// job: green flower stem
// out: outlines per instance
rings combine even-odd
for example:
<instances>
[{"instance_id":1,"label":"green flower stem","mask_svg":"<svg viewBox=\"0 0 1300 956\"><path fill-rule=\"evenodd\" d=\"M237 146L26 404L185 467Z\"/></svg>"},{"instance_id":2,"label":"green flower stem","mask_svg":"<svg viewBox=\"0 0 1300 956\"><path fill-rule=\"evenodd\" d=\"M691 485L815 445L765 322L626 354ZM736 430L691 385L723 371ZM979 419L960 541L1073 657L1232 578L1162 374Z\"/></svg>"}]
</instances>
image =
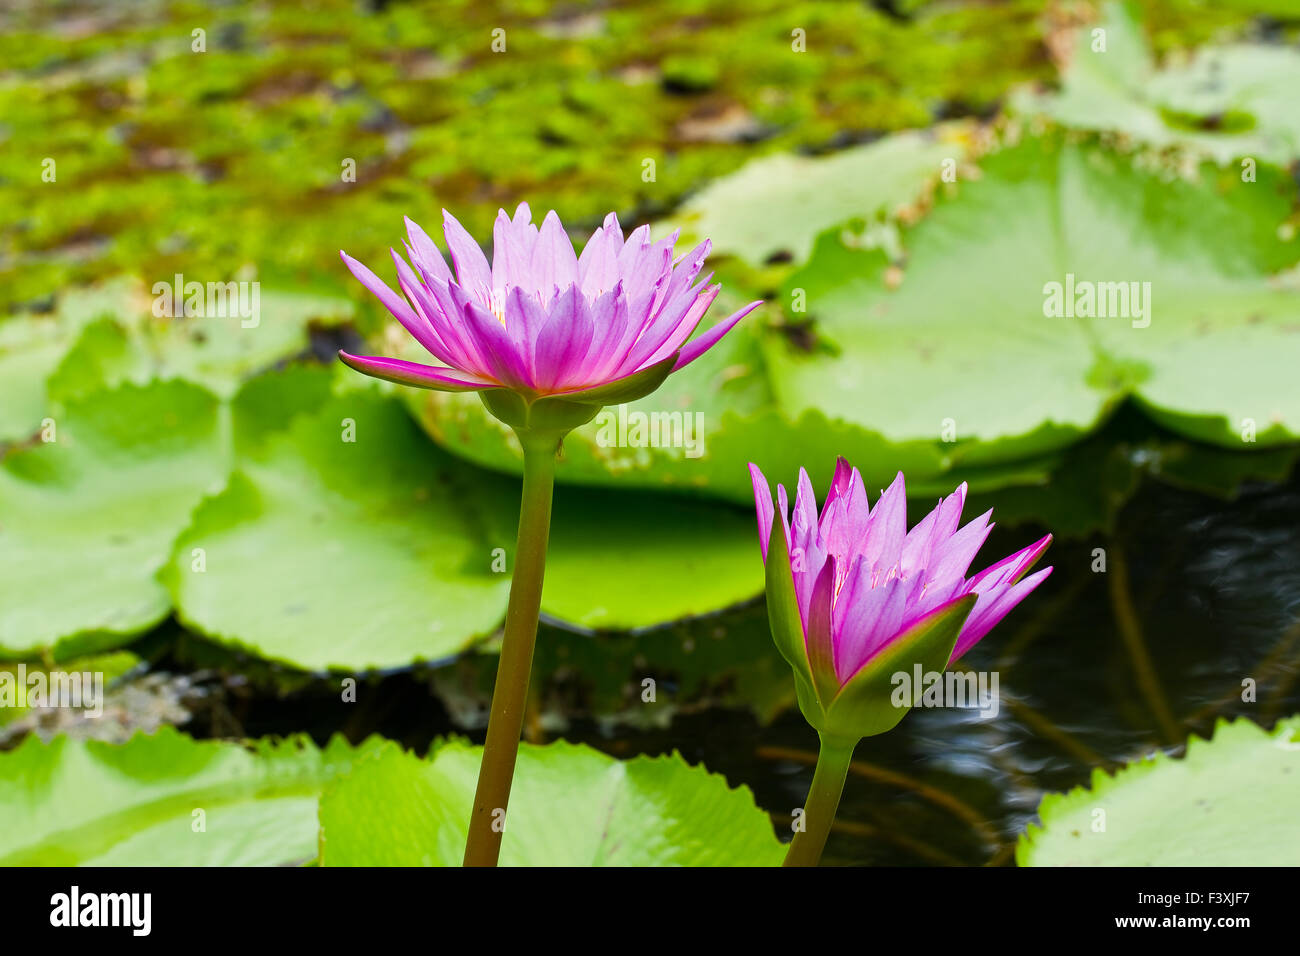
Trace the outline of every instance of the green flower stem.
<instances>
[{"instance_id":1,"label":"green flower stem","mask_svg":"<svg viewBox=\"0 0 1300 956\"><path fill-rule=\"evenodd\" d=\"M803 822L806 829L796 832L782 866L814 866L818 865L840 801L847 773L857 741L822 735L814 776L804 808Z\"/></svg>"},{"instance_id":2,"label":"green flower stem","mask_svg":"<svg viewBox=\"0 0 1300 956\"><path fill-rule=\"evenodd\" d=\"M550 523L558 440L554 438L519 434L524 451L522 497L514 570L488 727L464 857L464 866L497 866L504 823L521 733L537 630Z\"/></svg>"}]
</instances>

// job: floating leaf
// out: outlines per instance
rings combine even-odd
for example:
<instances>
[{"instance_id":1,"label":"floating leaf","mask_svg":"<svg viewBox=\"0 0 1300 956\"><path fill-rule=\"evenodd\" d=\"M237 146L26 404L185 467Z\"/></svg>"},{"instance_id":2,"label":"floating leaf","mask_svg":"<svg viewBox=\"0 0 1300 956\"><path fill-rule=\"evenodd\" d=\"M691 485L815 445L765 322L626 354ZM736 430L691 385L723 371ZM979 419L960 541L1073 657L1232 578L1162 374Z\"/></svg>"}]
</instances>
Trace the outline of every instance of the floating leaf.
<instances>
[{"instance_id":1,"label":"floating leaf","mask_svg":"<svg viewBox=\"0 0 1300 956\"><path fill-rule=\"evenodd\" d=\"M318 796L323 784L378 747L377 737L355 749L336 736L322 751L305 736L245 745L219 741L196 741L170 727L151 735L139 734L123 745L59 737L47 744L30 735L12 752L0 754L0 814L7 824L0 832L0 865L189 866L259 866L309 862L316 854Z\"/></svg>"},{"instance_id":2,"label":"floating leaf","mask_svg":"<svg viewBox=\"0 0 1300 956\"><path fill-rule=\"evenodd\" d=\"M714 255L734 255L757 267L778 254L796 262L806 261L818 233L855 217L870 220L881 214L891 217L898 207L913 204L931 180L938 180L944 160L961 161L967 149L959 138L970 131L961 125L926 132L899 133L869 145L850 148L822 158L779 154L753 160L736 172L715 181L688 200L673 216L669 225L681 225L689 235L712 239Z\"/></svg>"},{"instance_id":3,"label":"floating leaf","mask_svg":"<svg viewBox=\"0 0 1300 956\"><path fill-rule=\"evenodd\" d=\"M979 489L1044 481L1052 462L1040 459L964 467L954 476L950 447L930 438L892 443L876 432L829 418L816 408L794 418L773 407L759 351L759 332L743 325L686 369L671 376L657 392L629 405L606 408L592 422L567 435L556 481L565 484L659 489L724 498L746 507L752 505L752 485L746 465L755 461L768 473L794 474L805 466L819 488L829 482L838 454L859 463L869 487L886 487L900 468L908 475L909 491L917 495L946 494L963 478ZM488 468L518 473L522 453L512 434L486 413L477 397L408 389L402 395L422 426L442 445Z\"/></svg>"},{"instance_id":4,"label":"floating leaf","mask_svg":"<svg viewBox=\"0 0 1300 956\"><path fill-rule=\"evenodd\" d=\"M688 764L680 756L638 757L625 763L586 747L561 741L545 746L521 745L501 857L502 865L543 866L775 866L785 855L766 814L757 807L748 788L730 789L724 778ZM454 741L442 745L424 762L391 744L362 762L324 793L320 807L322 866L460 866L482 749Z\"/></svg>"},{"instance_id":5,"label":"floating leaf","mask_svg":"<svg viewBox=\"0 0 1300 956\"><path fill-rule=\"evenodd\" d=\"M1289 384L1300 355L1300 299L1273 278L1300 254L1276 239L1294 190L1264 168L1254 184L1203 166L1198 183L1140 171L1134 159L1047 136L987 156L980 180L962 184L957 198L943 202L905 236L908 269L891 283L883 255L846 248L835 235L824 235L807 267L789 281L806 289L820 349L810 353L774 342L767 355L774 389L792 413L815 409L903 442L950 433L953 460L981 464L1052 452L1090 432L1125 396L1134 396L1161 424L1202 440L1242 449L1244 422L1257 423L1257 444L1279 444L1300 435L1300 394ZM1097 318L1054 316L1050 282L1076 306L1090 285Z\"/></svg>"},{"instance_id":6,"label":"floating leaf","mask_svg":"<svg viewBox=\"0 0 1300 956\"><path fill-rule=\"evenodd\" d=\"M142 631L165 617L171 605L165 590L153 578L171 552L171 543L204 493L220 483L227 468L217 399L202 389L179 381L124 387L68 403L50 437L7 455L0 464L0 650L18 656L53 647L56 658L116 646L124 636Z\"/></svg>"},{"instance_id":7,"label":"floating leaf","mask_svg":"<svg viewBox=\"0 0 1300 956\"><path fill-rule=\"evenodd\" d=\"M55 309L47 314L24 314L0 320L0 442L22 439L34 434L50 411L50 397L47 393L47 378L55 371L82 334L82 330L97 318L112 315L127 307L131 294L132 283L119 280L94 287L68 292L59 297Z\"/></svg>"},{"instance_id":8,"label":"floating leaf","mask_svg":"<svg viewBox=\"0 0 1300 956\"><path fill-rule=\"evenodd\" d=\"M1223 163L1243 157L1284 166L1300 156L1300 117L1295 108L1295 90L1300 84L1300 52L1281 45L1241 44L1199 49L1190 61L1158 69L1147 51L1137 18L1123 4L1111 3L1098 25L1081 28L1058 93L1022 93L1013 102L1021 112L1042 114L1068 127L1118 133L1152 147L1182 146Z\"/></svg>"},{"instance_id":9,"label":"floating leaf","mask_svg":"<svg viewBox=\"0 0 1300 956\"><path fill-rule=\"evenodd\" d=\"M1043 826L1031 825L1016 847L1020 865L1127 866L1294 866L1300 863L1300 820L1294 811L1300 799L1300 716L1280 721L1270 734L1248 720L1220 721L1210 742L1193 736L1182 759L1163 754L1128 765L1112 777L1099 769L1094 772L1091 788L1046 796L1038 809Z\"/></svg>"},{"instance_id":10,"label":"floating leaf","mask_svg":"<svg viewBox=\"0 0 1300 956\"><path fill-rule=\"evenodd\" d=\"M50 378L49 389L52 398L80 396L99 388L126 382L144 383L155 378L179 378L201 384L222 398L231 398L246 379L283 360L304 353L309 347L308 325L319 319L323 324L337 324L353 314L350 300L315 293L261 288L258 283L211 284L219 291L203 293L202 313L188 316L180 312L183 305L168 304L169 313L159 316L148 310L151 304L140 289L131 305L88 325Z\"/></svg>"},{"instance_id":11,"label":"floating leaf","mask_svg":"<svg viewBox=\"0 0 1300 956\"><path fill-rule=\"evenodd\" d=\"M1296 189L1279 170L1262 166L1254 183L1205 163L1189 179L1050 130L1045 135L999 149L983 159L979 176L960 181L921 221L900 234L902 261L838 228L822 234L807 265L789 278L781 302L805 297L811 322L765 329L760 320L744 323L708 354L640 401L613 408L568 436L557 474L560 483L677 488L745 503L750 495L746 464L789 473L804 464L823 486L837 454L858 462L869 487L884 487L901 468L916 496L940 495L965 479L974 491L1043 483L1056 455L1092 433L1126 398L1136 401L1160 424L1190 437L1240 451L1287 443L1300 434L1300 411L1288 371L1300 361L1298 248L1284 236ZM491 469L518 471L520 457L514 437L485 413L478 398L422 392L405 396L423 425L441 444ZM1091 288L1097 318L1049 317L1049 282L1076 305L1075 281ZM694 447L682 438L693 425Z\"/></svg>"},{"instance_id":12,"label":"floating leaf","mask_svg":"<svg viewBox=\"0 0 1300 956\"><path fill-rule=\"evenodd\" d=\"M369 390L348 393L279 434L252 439L228 487L198 508L163 577L186 624L265 657L313 670L387 668L451 656L496 629L505 614L519 504L518 482L468 468L424 439L398 402ZM543 608L549 616L586 627L620 628L649 626L726 607L751 597L761 589L761 565L754 549L750 515L662 495L630 496L562 490L556 498ZM275 399L282 389L253 381L235 402L240 434L257 432L257 417L283 408Z\"/></svg>"},{"instance_id":13,"label":"floating leaf","mask_svg":"<svg viewBox=\"0 0 1300 956\"><path fill-rule=\"evenodd\" d=\"M174 559L163 575L183 621L210 636L235 643L259 655L314 670L386 668L450 656L492 631L503 617L510 576L491 571L492 556L474 516L474 504L466 488L454 480L446 459L426 442L395 402L372 393L359 392L335 400L314 416L300 420L242 459L226 490L204 502L176 546Z\"/></svg>"}]
</instances>

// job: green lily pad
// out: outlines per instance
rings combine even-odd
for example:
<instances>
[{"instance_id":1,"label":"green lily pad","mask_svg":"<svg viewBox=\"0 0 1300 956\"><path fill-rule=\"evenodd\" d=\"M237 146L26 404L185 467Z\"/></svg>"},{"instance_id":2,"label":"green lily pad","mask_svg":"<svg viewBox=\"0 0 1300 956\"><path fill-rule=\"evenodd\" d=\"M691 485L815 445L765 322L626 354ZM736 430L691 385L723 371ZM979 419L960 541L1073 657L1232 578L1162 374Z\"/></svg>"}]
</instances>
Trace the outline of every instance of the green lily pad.
<instances>
[{"instance_id":1,"label":"green lily pad","mask_svg":"<svg viewBox=\"0 0 1300 956\"><path fill-rule=\"evenodd\" d=\"M762 567L755 545L754 516L744 510L666 495L644 494L623 495L610 490L575 491L565 488L557 494L542 606L544 613L563 622L593 629L643 628L718 611L761 593Z\"/></svg>"},{"instance_id":2,"label":"green lily pad","mask_svg":"<svg viewBox=\"0 0 1300 956\"><path fill-rule=\"evenodd\" d=\"M900 468L907 474L909 493L926 496L946 494L963 479L980 489L1044 482L1052 462L1041 458L955 467L949 446L930 438L893 443L877 432L831 418L816 408L792 417L773 406L760 347L762 332L743 324L688 368L671 376L656 393L626 405L606 408L596 419L567 435L556 475L560 485L657 489L726 500L748 507L754 499L747 464L755 461L766 473L793 474L805 466L819 488L829 483L837 455L845 455L862 470L869 487L886 487ZM478 397L404 388L401 394L424 429L442 446L486 468L518 474L522 458L515 436L487 413ZM671 437L667 445L645 440L655 433Z\"/></svg>"},{"instance_id":3,"label":"green lily pad","mask_svg":"<svg viewBox=\"0 0 1300 956\"><path fill-rule=\"evenodd\" d=\"M1065 126L1116 133L1156 148L1182 146L1223 163L1246 157L1283 166L1300 156L1300 115L1295 108L1295 90L1300 84L1300 52L1282 45L1238 44L1200 49L1188 60L1159 69L1148 52L1138 20L1127 6L1112 2L1096 24L1081 28L1058 93L1022 93L1012 100L1016 109L1027 114L1042 114ZM1105 49L1093 49L1099 44L1095 31L1104 31Z\"/></svg>"},{"instance_id":4,"label":"green lily pad","mask_svg":"<svg viewBox=\"0 0 1300 956\"><path fill-rule=\"evenodd\" d=\"M214 638L239 645L261 656L313 670L387 668L449 656L492 631L502 619L510 577L492 571L492 555L477 521L470 493L394 402L370 391L338 398L242 458L226 489L197 508L191 525L177 540L173 559L162 575L183 622Z\"/></svg>"},{"instance_id":5,"label":"green lily pad","mask_svg":"<svg viewBox=\"0 0 1300 956\"><path fill-rule=\"evenodd\" d=\"M992 508L999 525L1032 522L1050 529L1057 538L1081 538L1099 531L1111 533L1124 506L1147 478L1223 499L1236 498L1243 484L1253 481L1281 483L1292 473L1300 456L1300 445L1292 444L1255 451L1236 451L1172 436L1134 408L1125 408L1102 429L1062 453L1048 480L1036 485L1021 485L970 495L966 511L974 515Z\"/></svg>"},{"instance_id":6,"label":"green lily pad","mask_svg":"<svg viewBox=\"0 0 1300 956\"><path fill-rule=\"evenodd\" d=\"M501 854L502 865L535 866L776 866L785 855L766 814L758 808L748 788L729 789L725 779L684 761L681 756L639 757L623 763L590 748L561 741L543 747L521 744ZM322 866L460 866L482 749L454 740L442 745L424 762L391 744L362 762L325 792L320 807Z\"/></svg>"},{"instance_id":7,"label":"green lily pad","mask_svg":"<svg viewBox=\"0 0 1300 956\"><path fill-rule=\"evenodd\" d=\"M1128 765L1112 777L1099 769L1094 772L1091 788L1046 796L1038 809L1043 826L1031 825L1017 846L1017 861L1024 866L1294 866L1300 863L1300 820L1293 810L1300 799L1300 717L1290 717L1268 732L1246 719L1218 722L1212 741L1191 737L1184 757L1176 758L1163 754Z\"/></svg>"},{"instance_id":8,"label":"green lily pad","mask_svg":"<svg viewBox=\"0 0 1300 956\"><path fill-rule=\"evenodd\" d=\"M129 306L132 283L118 280L95 287L71 291L60 296L54 310L47 314L23 314L0 319L0 442L24 439L36 433L51 410L47 382L87 327L97 318L118 313Z\"/></svg>"},{"instance_id":9,"label":"green lily pad","mask_svg":"<svg viewBox=\"0 0 1300 956\"><path fill-rule=\"evenodd\" d=\"M0 754L0 811L7 824L0 833L0 865L189 866L248 866L304 863L316 858L318 796L323 784L378 747L377 737L355 749L338 736L321 750L307 736L249 744L194 740L170 727L151 735L140 734L121 745L59 737L47 744L30 735L12 752Z\"/></svg>"},{"instance_id":10,"label":"green lily pad","mask_svg":"<svg viewBox=\"0 0 1300 956\"><path fill-rule=\"evenodd\" d=\"M249 376L308 349L310 323L337 324L353 316L353 305L348 299L316 292L257 287L257 311L247 319L200 315L176 318L151 314L151 296L137 279L121 277L102 284L61 293L51 314L24 314L0 321L0 441L21 439L36 433L45 417L58 414L60 404L121 383L144 385L157 378L178 378L201 384L220 397L229 399Z\"/></svg>"},{"instance_id":11,"label":"green lily pad","mask_svg":"<svg viewBox=\"0 0 1300 956\"><path fill-rule=\"evenodd\" d=\"M58 659L119 645L123 637L147 629L167 615L171 601L153 576L166 561L174 539L205 492L218 485L228 470L219 404L213 396L197 386L175 381L141 386L128 385L67 403L44 440L10 452L0 463L0 651L21 656L49 647Z\"/></svg>"},{"instance_id":12,"label":"green lily pad","mask_svg":"<svg viewBox=\"0 0 1300 956\"><path fill-rule=\"evenodd\" d=\"M319 293L266 289L257 286L255 300L250 290L243 293L248 317L234 313L234 298L226 308L230 315L154 315L141 288L132 306L87 325L49 380L49 392L55 399L83 395L98 388L125 382L143 383L156 378L179 378L201 384L225 400L233 397L246 378L283 360L304 353L310 345L308 330L312 321L335 325L351 317L354 308L349 300ZM220 309L225 299L213 299L211 307Z\"/></svg>"},{"instance_id":13,"label":"green lily pad","mask_svg":"<svg viewBox=\"0 0 1300 956\"><path fill-rule=\"evenodd\" d=\"M238 468L227 487L198 508L162 577L184 622L209 636L308 670L389 668L453 656L496 629L505 614L519 505L518 482L468 467L429 443L396 400L373 390L350 392L291 424L284 434L258 428L259 415L283 413L279 397L292 383L262 385L258 378L235 401L236 435L247 435ZM624 495L561 490L556 498L542 610L553 618L588 628L644 627L720 610L761 591L761 568L753 544L753 519L746 512L662 495Z\"/></svg>"},{"instance_id":14,"label":"green lily pad","mask_svg":"<svg viewBox=\"0 0 1300 956\"><path fill-rule=\"evenodd\" d=\"M1290 384L1300 353L1297 298L1276 277L1300 252L1276 238L1295 189L1264 167L1257 183L1246 183L1207 164L1195 183L1139 170L1136 159L1050 135L1008 147L984 159L980 180L965 184L904 236L908 268L890 281L884 255L847 248L835 234L824 235L807 267L789 281L806 290L818 345L810 352L773 341L767 353L774 391L792 413L815 409L903 442L949 434L952 459L974 464L1045 454L1073 443L1096 427L1124 397L1133 396L1164 425L1196 438L1242 449L1242 422L1255 422L1257 446L1292 441L1300 432L1300 396ZM1049 283L1074 283L1140 283L1126 310L1118 297L1105 303L1119 316L1086 318L1049 317Z\"/></svg>"},{"instance_id":15,"label":"green lily pad","mask_svg":"<svg viewBox=\"0 0 1300 956\"><path fill-rule=\"evenodd\" d=\"M969 133L969 126L955 124L930 131L899 133L868 145L850 148L825 157L778 154L754 160L736 172L715 181L685 202L666 225L679 226L690 236L712 239L714 255L733 255L756 267L778 255L795 262L806 261L818 233L852 218L874 219L879 215L892 216L898 207L912 204L931 182L939 179L944 160L964 161L967 147L960 139Z\"/></svg>"}]
</instances>

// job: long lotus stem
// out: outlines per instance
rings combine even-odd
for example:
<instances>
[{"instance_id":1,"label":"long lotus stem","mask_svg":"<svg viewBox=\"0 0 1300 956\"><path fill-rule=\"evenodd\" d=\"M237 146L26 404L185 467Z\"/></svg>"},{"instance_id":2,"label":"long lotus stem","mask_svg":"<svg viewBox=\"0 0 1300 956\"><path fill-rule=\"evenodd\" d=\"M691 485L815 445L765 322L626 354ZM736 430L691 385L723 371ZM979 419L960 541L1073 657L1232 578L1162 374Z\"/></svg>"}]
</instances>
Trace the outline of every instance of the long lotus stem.
<instances>
[{"instance_id":1,"label":"long lotus stem","mask_svg":"<svg viewBox=\"0 0 1300 956\"><path fill-rule=\"evenodd\" d=\"M524 451L522 499L514 569L496 680L464 859L464 866L497 866L524 714L537 630L549 532L556 461L556 441L553 437L546 440L520 435Z\"/></svg>"},{"instance_id":2,"label":"long lotus stem","mask_svg":"<svg viewBox=\"0 0 1300 956\"><path fill-rule=\"evenodd\" d=\"M796 832L785 857L784 866L817 866L819 862L839 804L847 773L857 741L828 737L823 734L813 779L805 805L802 820L804 828Z\"/></svg>"}]
</instances>

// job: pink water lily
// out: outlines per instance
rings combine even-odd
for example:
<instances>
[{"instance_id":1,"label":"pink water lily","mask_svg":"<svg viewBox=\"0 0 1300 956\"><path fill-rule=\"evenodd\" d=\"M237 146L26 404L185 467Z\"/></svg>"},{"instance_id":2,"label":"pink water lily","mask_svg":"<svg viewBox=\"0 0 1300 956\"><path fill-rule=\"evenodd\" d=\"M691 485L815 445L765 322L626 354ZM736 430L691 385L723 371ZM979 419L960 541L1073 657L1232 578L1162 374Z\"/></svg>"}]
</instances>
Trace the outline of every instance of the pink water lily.
<instances>
[{"instance_id":1,"label":"pink water lily","mask_svg":"<svg viewBox=\"0 0 1300 956\"><path fill-rule=\"evenodd\" d=\"M558 452L567 433L594 418L602 406L633 401L654 391L669 374L692 363L761 302L753 302L692 339L720 288L697 280L710 249L708 240L674 261L675 233L655 243L644 225L625 238L612 212L578 255L554 210L537 227L531 223L530 207L521 202L512 219L501 209L495 224L492 262L455 219L444 211L444 237L454 265L454 273L431 238L408 218L407 259L392 250L400 295L359 262L342 252L347 267L441 365L340 352L341 360L360 372L399 383L437 390L477 392L486 409L515 432L522 458L522 495L514 567L485 742L469 824L464 860L466 866L495 866L499 860L503 829L496 823L510 796L537 633Z\"/></svg>"},{"instance_id":2,"label":"pink water lily","mask_svg":"<svg viewBox=\"0 0 1300 956\"><path fill-rule=\"evenodd\" d=\"M707 285L711 274L696 282L711 246L707 240L674 261L675 233L651 243L648 226L640 226L625 239L614 213L609 214L578 256L555 211L548 212L540 227L531 223L529 205L521 202L512 219L501 209L495 223L491 264L466 230L445 210L443 232L455 268L454 275L433 240L408 218L407 260L393 250L400 296L359 261L341 254L352 273L441 365L428 365L385 357L359 356L340 351L341 360L360 372L399 383L447 391L512 390L530 398L554 396L575 401L627 401L616 386L657 368L659 374L649 388L705 353L760 302L753 302L691 340L720 287Z\"/></svg>"},{"instance_id":3,"label":"pink water lily","mask_svg":"<svg viewBox=\"0 0 1300 956\"><path fill-rule=\"evenodd\" d=\"M777 522L769 484L756 465L750 465L765 572L769 624L778 649L792 667L800 710L819 736L818 757L799 829L786 852L785 866L817 866L832 825L855 748L862 739L891 731L916 702L916 696L895 693L898 676L941 672L974 645L1050 573L1051 567L1025 576L1050 543L1050 535L968 578L968 568L993 527L986 513L960 527L967 489L964 482L908 532L904 478L901 472L870 509L860 473L840 457L820 515L808 475L800 469L793 514L783 485L776 488L781 520Z\"/></svg>"},{"instance_id":4,"label":"pink water lily","mask_svg":"<svg viewBox=\"0 0 1300 956\"><path fill-rule=\"evenodd\" d=\"M1050 567L1024 577L1052 541L1051 534L968 578L966 571L991 530L990 511L959 527L967 489L964 482L908 532L906 525L906 490L901 471L870 509L860 473L841 457L820 515L807 474L801 468L792 518L785 488L778 485L777 495L806 649L813 673L820 664L839 686L844 685L902 636L970 595L977 596L956 639L949 662L958 660L1049 575ZM765 563L775 514L770 487L758 467L751 465L760 540Z\"/></svg>"}]
</instances>

